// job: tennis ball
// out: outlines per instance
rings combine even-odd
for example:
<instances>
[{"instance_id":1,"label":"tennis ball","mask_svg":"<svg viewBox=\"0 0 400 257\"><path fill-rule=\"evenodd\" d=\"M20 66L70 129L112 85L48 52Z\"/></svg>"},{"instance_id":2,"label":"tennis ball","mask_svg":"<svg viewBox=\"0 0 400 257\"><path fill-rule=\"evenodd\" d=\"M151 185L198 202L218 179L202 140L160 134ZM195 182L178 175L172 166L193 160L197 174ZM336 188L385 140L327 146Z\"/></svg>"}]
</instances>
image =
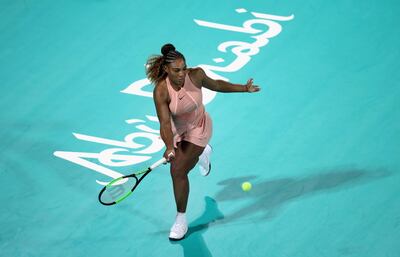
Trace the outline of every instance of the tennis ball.
<instances>
[{"instance_id":1,"label":"tennis ball","mask_svg":"<svg viewBox=\"0 0 400 257\"><path fill-rule=\"evenodd\" d=\"M243 182L241 186L243 191L244 191L246 192L251 190L252 186L253 185L249 182Z\"/></svg>"}]
</instances>

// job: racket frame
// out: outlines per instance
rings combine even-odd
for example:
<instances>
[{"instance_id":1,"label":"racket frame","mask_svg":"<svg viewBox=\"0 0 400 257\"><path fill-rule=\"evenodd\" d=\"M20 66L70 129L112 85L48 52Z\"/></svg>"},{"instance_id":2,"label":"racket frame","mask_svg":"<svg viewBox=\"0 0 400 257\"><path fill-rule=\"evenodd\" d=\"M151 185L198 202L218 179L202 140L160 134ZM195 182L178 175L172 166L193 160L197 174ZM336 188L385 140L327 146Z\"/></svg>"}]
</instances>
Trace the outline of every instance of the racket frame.
<instances>
[{"instance_id":1,"label":"racket frame","mask_svg":"<svg viewBox=\"0 0 400 257\"><path fill-rule=\"evenodd\" d=\"M163 157L145 170L144 170L134 173L120 177L116 178L111 181L106 185L103 187L98 196L98 199L100 203L107 206L114 205L120 202L130 196L142 180L153 170L161 165L166 163L168 161ZM107 203L102 201L101 198L102 194L104 193L106 189L119 181L125 179L125 178L129 178L127 179L133 178L136 180L135 184L130 191L120 198L119 198L113 202ZM143 174L140 178L136 176Z\"/></svg>"}]
</instances>

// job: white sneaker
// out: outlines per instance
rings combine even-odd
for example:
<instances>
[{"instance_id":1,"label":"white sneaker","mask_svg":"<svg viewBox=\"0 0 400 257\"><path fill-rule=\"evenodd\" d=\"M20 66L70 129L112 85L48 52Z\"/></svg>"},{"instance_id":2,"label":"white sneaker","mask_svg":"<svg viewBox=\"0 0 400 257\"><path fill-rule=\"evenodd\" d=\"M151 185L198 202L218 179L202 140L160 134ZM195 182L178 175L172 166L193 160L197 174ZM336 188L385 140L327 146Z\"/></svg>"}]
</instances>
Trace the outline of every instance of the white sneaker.
<instances>
[{"instance_id":1,"label":"white sneaker","mask_svg":"<svg viewBox=\"0 0 400 257\"><path fill-rule=\"evenodd\" d=\"M188 230L188 227L186 223L183 224L175 222L172 227L170 231L169 238L169 239L173 241L177 241L183 239L185 236Z\"/></svg>"},{"instance_id":2,"label":"white sneaker","mask_svg":"<svg viewBox=\"0 0 400 257\"><path fill-rule=\"evenodd\" d=\"M203 176L208 176L211 170L211 160L212 148L208 143L203 151L203 152L199 157L199 161L198 161L200 172L200 174Z\"/></svg>"}]
</instances>

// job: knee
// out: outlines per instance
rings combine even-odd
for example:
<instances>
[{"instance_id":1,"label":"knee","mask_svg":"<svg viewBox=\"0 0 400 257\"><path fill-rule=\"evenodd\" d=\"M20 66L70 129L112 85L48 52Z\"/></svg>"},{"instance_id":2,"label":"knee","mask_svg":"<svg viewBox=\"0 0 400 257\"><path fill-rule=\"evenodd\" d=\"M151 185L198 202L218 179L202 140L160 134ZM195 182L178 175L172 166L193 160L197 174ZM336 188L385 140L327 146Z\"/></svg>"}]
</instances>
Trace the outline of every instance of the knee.
<instances>
[{"instance_id":1,"label":"knee","mask_svg":"<svg viewBox=\"0 0 400 257\"><path fill-rule=\"evenodd\" d=\"M187 172L179 165L173 165L172 163L170 171L172 179L187 179Z\"/></svg>"}]
</instances>

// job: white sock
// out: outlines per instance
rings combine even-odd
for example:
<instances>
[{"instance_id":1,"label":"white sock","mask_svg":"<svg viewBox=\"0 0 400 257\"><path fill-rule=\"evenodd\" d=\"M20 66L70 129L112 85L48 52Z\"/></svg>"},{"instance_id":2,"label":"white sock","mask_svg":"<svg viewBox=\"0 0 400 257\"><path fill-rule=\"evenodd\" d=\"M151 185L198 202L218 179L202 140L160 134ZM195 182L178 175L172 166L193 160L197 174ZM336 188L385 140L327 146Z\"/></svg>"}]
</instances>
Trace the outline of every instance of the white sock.
<instances>
[{"instance_id":1,"label":"white sock","mask_svg":"<svg viewBox=\"0 0 400 257\"><path fill-rule=\"evenodd\" d=\"M185 213L178 212L176 216L176 223L182 224L186 224L186 217Z\"/></svg>"}]
</instances>

